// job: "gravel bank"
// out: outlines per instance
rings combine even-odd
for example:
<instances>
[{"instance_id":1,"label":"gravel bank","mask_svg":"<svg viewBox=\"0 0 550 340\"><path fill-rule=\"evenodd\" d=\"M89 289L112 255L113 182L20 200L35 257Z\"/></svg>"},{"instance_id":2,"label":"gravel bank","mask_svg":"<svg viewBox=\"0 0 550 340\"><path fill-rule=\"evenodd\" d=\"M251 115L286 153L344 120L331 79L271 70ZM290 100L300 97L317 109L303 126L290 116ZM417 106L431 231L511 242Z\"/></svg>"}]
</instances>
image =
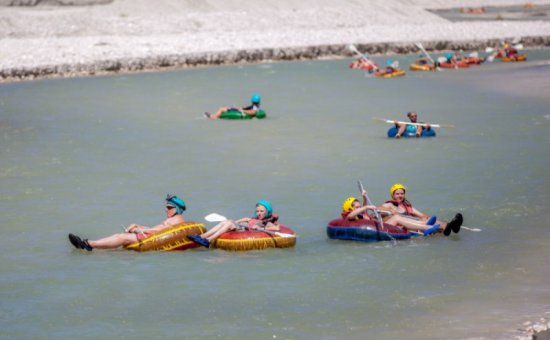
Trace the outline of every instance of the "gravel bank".
<instances>
[{"instance_id":1,"label":"gravel bank","mask_svg":"<svg viewBox=\"0 0 550 340\"><path fill-rule=\"evenodd\" d=\"M408 0L374 0L364 1L342 0L310 0L297 2L288 0L219 0L193 1L161 0L152 5L148 0L117 0L112 2L97 0L100 4L93 6L55 6L51 3L70 5L90 3L94 0L48 0L45 5L0 7L0 82L51 77L65 77L188 67L216 64L352 56L346 45L353 43L372 54L416 52L413 42L422 41L428 49L480 49L497 43L499 39L521 37L524 45L529 47L550 46L550 21L497 21L451 22L434 14L426 9L488 5L524 5L526 1ZM35 4L41 1L0 0L0 6L15 2ZM550 3L547 1L531 1L536 5Z\"/></svg>"}]
</instances>

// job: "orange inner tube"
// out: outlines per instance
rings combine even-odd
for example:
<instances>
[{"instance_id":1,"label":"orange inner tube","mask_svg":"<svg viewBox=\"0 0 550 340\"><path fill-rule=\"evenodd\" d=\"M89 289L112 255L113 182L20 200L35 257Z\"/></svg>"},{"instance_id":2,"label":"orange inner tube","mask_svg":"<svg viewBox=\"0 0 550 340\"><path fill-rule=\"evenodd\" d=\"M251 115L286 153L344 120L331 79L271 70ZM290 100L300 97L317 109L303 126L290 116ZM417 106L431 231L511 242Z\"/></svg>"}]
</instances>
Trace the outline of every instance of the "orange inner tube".
<instances>
[{"instance_id":1,"label":"orange inner tube","mask_svg":"<svg viewBox=\"0 0 550 340\"><path fill-rule=\"evenodd\" d=\"M213 244L217 248L233 251L238 251L259 250L269 248L286 248L295 246L296 242L295 232L287 226L280 225L279 233L290 234L295 236L293 237L284 237L261 231L254 230L238 231L230 231L221 235Z\"/></svg>"}]
</instances>

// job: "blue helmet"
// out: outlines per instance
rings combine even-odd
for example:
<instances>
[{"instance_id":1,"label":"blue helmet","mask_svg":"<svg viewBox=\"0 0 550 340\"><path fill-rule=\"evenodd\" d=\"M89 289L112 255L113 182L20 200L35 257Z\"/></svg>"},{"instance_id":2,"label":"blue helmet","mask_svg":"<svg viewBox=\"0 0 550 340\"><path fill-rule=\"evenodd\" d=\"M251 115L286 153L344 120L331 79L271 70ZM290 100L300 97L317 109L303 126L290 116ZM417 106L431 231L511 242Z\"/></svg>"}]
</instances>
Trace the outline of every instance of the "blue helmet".
<instances>
[{"instance_id":1,"label":"blue helmet","mask_svg":"<svg viewBox=\"0 0 550 340\"><path fill-rule=\"evenodd\" d=\"M182 214L186 210L186 206L184 201L176 196L171 195L167 194L166 200L166 204L172 206L176 207L176 213L178 214Z\"/></svg>"},{"instance_id":2,"label":"blue helmet","mask_svg":"<svg viewBox=\"0 0 550 340\"><path fill-rule=\"evenodd\" d=\"M446 56L447 59L451 59L452 58L452 54L451 53L447 53Z\"/></svg>"},{"instance_id":3,"label":"blue helmet","mask_svg":"<svg viewBox=\"0 0 550 340\"><path fill-rule=\"evenodd\" d=\"M267 201L263 199L261 199L256 203L256 207L257 205L261 205L266 208L266 215L265 217L267 218L272 216L273 209L271 204ZM256 212L254 213L254 217L257 217Z\"/></svg>"},{"instance_id":4,"label":"blue helmet","mask_svg":"<svg viewBox=\"0 0 550 340\"><path fill-rule=\"evenodd\" d=\"M252 104L259 104L261 100L261 96L256 94L252 96L251 99Z\"/></svg>"},{"instance_id":5,"label":"blue helmet","mask_svg":"<svg viewBox=\"0 0 550 340\"><path fill-rule=\"evenodd\" d=\"M391 66L393 64L393 60L392 59L388 59L386 62L387 65Z\"/></svg>"}]
</instances>

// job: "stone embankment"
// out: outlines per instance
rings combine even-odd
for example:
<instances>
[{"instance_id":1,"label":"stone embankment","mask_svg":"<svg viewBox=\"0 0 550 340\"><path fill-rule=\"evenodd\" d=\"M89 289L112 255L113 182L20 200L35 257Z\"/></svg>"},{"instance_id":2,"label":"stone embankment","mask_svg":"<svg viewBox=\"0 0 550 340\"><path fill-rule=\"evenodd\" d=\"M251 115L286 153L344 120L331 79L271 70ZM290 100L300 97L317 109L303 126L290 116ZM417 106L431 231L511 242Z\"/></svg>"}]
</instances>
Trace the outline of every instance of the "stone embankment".
<instances>
[{"instance_id":1,"label":"stone embankment","mask_svg":"<svg viewBox=\"0 0 550 340\"><path fill-rule=\"evenodd\" d=\"M102 75L117 73L126 73L163 70L226 64L253 63L272 61L299 60L330 58L353 57L354 53L350 49L348 44L279 48L248 49L244 50L165 55L137 58L121 58L95 61L87 63L44 65L29 67L17 67L0 69L0 81L8 82L13 81L60 77L68 77ZM443 41L423 42L424 47L429 51L447 51L452 50L475 51L482 51L488 46L496 46L501 43L500 39L490 39L481 41ZM418 53L418 49L413 42L395 43L368 43L355 45L359 50L370 55ZM523 38L522 43L526 48L533 47L550 46L550 36L545 36Z\"/></svg>"}]
</instances>

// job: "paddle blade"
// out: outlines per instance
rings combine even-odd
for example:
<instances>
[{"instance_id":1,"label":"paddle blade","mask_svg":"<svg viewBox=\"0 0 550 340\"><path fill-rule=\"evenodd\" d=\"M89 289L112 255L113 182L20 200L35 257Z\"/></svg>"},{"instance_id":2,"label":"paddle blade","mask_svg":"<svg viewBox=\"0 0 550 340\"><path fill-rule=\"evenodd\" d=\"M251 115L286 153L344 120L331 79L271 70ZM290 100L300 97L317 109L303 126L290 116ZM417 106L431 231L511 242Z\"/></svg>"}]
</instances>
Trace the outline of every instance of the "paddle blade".
<instances>
[{"instance_id":1,"label":"paddle blade","mask_svg":"<svg viewBox=\"0 0 550 340\"><path fill-rule=\"evenodd\" d=\"M438 57L438 62L441 63L446 62L447 60L447 58L445 57Z\"/></svg>"},{"instance_id":2,"label":"paddle blade","mask_svg":"<svg viewBox=\"0 0 550 340\"><path fill-rule=\"evenodd\" d=\"M515 49L520 50L524 48L523 44L517 44L513 46Z\"/></svg>"},{"instance_id":3,"label":"paddle blade","mask_svg":"<svg viewBox=\"0 0 550 340\"><path fill-rule=\"evenodd\" d=\"M212 213L206 216L205 215L205 220L209 222L218 222L225 221L228 219L224 216L220 215L216 213Z\"/></svg>"},{"instance_id":4,"label":"paddle blade","mask_svg":"<svg viewBox=\"0 0 550 340\"><path fill-rule=\"evenodd\" d=\"M281 237L286 238L294 238L297 236L293 234L282 233L278 232L273 232L273 234L274 234Z\"/></svg>"},{"instance_id":5,"label":"paddle blade","mask_svg":"<svg viewBox=\"0 0 550 340\"><path fill-rule=\"evenodd\" d=\"M487 47L485 50L486 53L490 53L494 52L494 48L490 47Z\"/></svg>"},{"instance_id":6,"label":"paddle blade","mask_svg":"<svg viewBox=\"0 0 550 340\"><path fill-rule=\"evenodd\" d=\"M479 53L477 51L473 51L475 52L470 53L469 56L470 57L474 58L478 58L479 57Z\"/></svg>"}]
</instances>

